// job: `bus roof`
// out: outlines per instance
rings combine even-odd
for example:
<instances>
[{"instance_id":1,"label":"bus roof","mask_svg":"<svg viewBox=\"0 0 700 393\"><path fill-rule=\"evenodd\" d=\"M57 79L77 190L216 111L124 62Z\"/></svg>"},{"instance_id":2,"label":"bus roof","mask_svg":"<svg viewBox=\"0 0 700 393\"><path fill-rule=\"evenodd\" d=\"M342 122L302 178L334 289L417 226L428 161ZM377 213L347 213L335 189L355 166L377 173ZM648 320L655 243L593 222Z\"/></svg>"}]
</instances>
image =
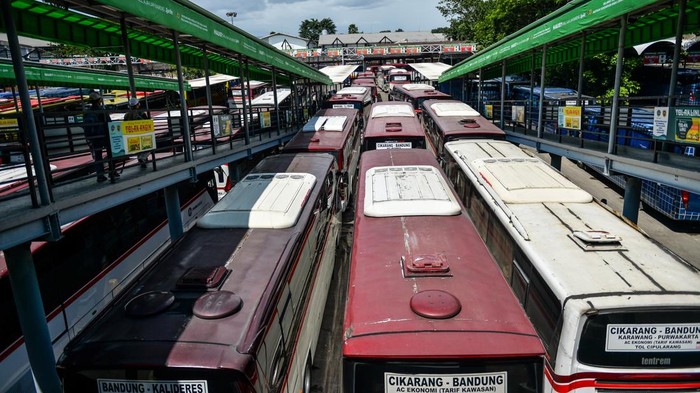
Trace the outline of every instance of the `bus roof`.
<instances>
[{"instance_id":1,"label":"bus roof","mask_svg":"<svg viewBox=\"0 0 700 393\"><path fill-rule=\"evenodd\" d=\"M435 87L432 86L427 84L413 83L407 83L409 84L405 84L401 85L401 88L411 91L416 90L435 90Z\"/></svg>"},{"instance_id":2,"label":"bus roof","mask_svg":"<svg viewBox=\"0 0 700 393\"><path fill-rule=\"evenodd\" d=\"M373 104L371 109L370 118L393 117L409 117L413 118L416 117L414 110L410 103L397 101L390 101L386 102L380 102Z\"/></svg>"},{"instance_id":3,"label":"bus roof","mask_svg":"<svg viewBox=\"0 0 700 393\"><path fill-rule=\"evenodd\" d=\"M315 132L320 130L327 131L343 131L348 119L348 116L340 116L336 115L334 116L318 115L313 117L303 126L302 131L305 132Z\"/></svg>"},{"instance_id":4,"label":"bus roof","mask_svg":"<svg viewBox=\"0 0 700 393\"><path fill-rule=\"evenodd\" d=\"M336 92L336 95L343 95L347 94L352 95L362 95L366 93L368 91L366 87L360 86L353 86L349 87L346 87Z\"/></svg>"},{"instance_id":5,"label":"bus roof","mask_svg":"<svg viewBox=\"0 0 700 393\"><path fill-rule=\"evenodd\" d=\"M437 116L442 117L454 116L467 117L482 116L479 112L475 110L468 105L462 102L456 101L451 101L449 102L439 102L431 103L430 106L433 110Z\"/></svg>"},{"instance_id":6,"label":"bus roof","mask_svg":"<svg viewBox=\"0 0 700 393\"><path fill-rule=\"evenodd\" d=\"M354 125L359 114L359 110L346 108L328 108L319 110L316 114L304 127L302 132L298 132L285 146L283 150L287 152L321 151L328 152L335 152L343 149L349 139ZM328 119L325 124L323 119ZM319 127L323 124L323 128Z\"/></svg>"},{"instance_id":7,"label":"bus roof","mask_svg":"<svg viewBox=\"0 0 700 393\"><path fill-rule=\"evenodd\" d=\"M505 139L505 132L497 126L467 105L459 101L441 100L426 100L423 104L424 112L435 124L440 134L443 135L444 142L458 138L482 138L489 137L499 139Z\"/></svg>"},{"instance_id":8,"label":"bus roof","mask_svg":"<svg viewBox=\"0 0 700 393\"><path fill-rule=\"evenodd\" d=\"M506 141L480 140L462 140L446 143L446 150L466 172L472 181L476 180L497 202L497 213L506 223L510 233L534 252L529 257L561 301L573 297L587 298L592 308L603 307L606 296L629 298L629 294L682 292L700 294L700 271L667 251L608 210L590 198L583 198L587 193L570 189L566 198L557 198L550 195L562 195L562 185L569 184L563 175L545 165L537 166L537 176L533 177L532 155ZM512 202L501 198L506 188L523 186L521 178L537 185L527 201ZM488 159L507 160L509 173L495 176L480 164ZM629 299L629 306L647 306L637 301Z\"/></svg>"},{"instance_id":9,"label":"bus roof","mask_svg":"<svg viewBox=\"0 0 700 393\"><path fill-rule=\"evenodd\" d=\"M250 104L253 106L274 106L274 91L270 91L264 93L259 96L252 99ZM291 89L287 88L277 88L277 96L278 104L281 103L291 95Z\"/></svg>"},{"instance_id":10,"label":"bus roof","mask_svg":"<svg viewBox=\"0 0 700 393\"><path fill-rule=\"evenodd\" d=\"M444 178L434 166L390 166L376 167L366 170L366 193L364 201L364 215L374 217L421 216L440 216L455 215L461 213L461 208Z\"/></svg>"},{"instance_id":11,"label":"bus roof","mask_svg":"<svg viewBox=\"0 0 700 393\"><path fill-rule=\"evenodd\" d=\"M364 209L372 192L372 168L391 166L399 167L432 168L430 174L442 173L432 153L422 149L370 150L362 154L356 208L354 236L344 324L343 356L365 358L369 356L383 359L427 356L444 358L487 357L528 357L543 354L541 342L468 217L459 209L456 215L438 216L370 217ZM457 314L441 319L418 315L425 310L415 306L420 294L445 294L445 300L456 299ZM425 332L426 342L415 342L416 332ZM416 199L415 205L428 205L433 202ZM431 267L440 267L441 271L430 272ZM449 185L445 192L455 194Z\"/></svg>"},{"instance_id":12,"label":"bus roof","mask_svg":"<svg viewBox=\"0 0 700 393\"><path fill-rule=\"evenodd\" d=\"M288 228L295 225L304 206L305 199L317 180L313 175L305 173L255 173L247 176L237 183L229 193L198 221L197 226L204 228L265 228L269 229Z\"/></svg>"}]
</instances>

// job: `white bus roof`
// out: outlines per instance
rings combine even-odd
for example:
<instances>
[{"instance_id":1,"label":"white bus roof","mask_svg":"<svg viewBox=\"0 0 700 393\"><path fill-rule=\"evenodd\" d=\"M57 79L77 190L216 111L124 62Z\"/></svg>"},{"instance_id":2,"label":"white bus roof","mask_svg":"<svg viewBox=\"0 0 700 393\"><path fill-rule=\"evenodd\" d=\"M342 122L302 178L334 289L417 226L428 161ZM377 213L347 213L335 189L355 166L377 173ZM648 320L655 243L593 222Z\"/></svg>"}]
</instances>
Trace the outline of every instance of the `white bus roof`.
<instances>
[{"instance_id":1,"label":"white bus roof","mask_svg":"<svg viewBox=\"0 0 700 393\"><path fill-rule=\"evenodd\" d=\"M406 90L412 91L421 90L435 90L435 87L431 86L432 85L418 83L414 84L415 83L408 83L410 84L405 84L401 85L402 88Z\"/></svg>"},{"instance_id":2,"label":"white bus roof","mask_svg":"<svg viewBox=\"0 0 700 393\"><path fill-rule=\"evenodd\" d=\"M268 91L250 101L252 106L274 106L274 91ZM291 95L291 89L285 88L277 88L277 96L278 104L282 102Z\"/></svg>"},{"instance_id":3,"label":"white bus roof","mask_svg":"<svg viewBox=\"0 0 700 393\"><path fill-rule=\"evenodd\" d=\"M256 228L275 229L288 228L295 225L304 207L307 195L313 188L317 177L307 173L255 173L247 176L234 186L232 190L207 213L198 222L198 226L204 228Z\"/></svg>"},{"instance_id":4,"label":"white bus roof","mask_svg":"<svg viewBox=\"0 0 700 393\"><path fill-rule=\"evenodd\" d=\"M490 184L497 195L503 202L515 204L552 202L559 203L587 203L593 200L592 196L587 192L581 189L539 158L527 155L522 149L511 143L503 143L492 141L479 141L479 143L462 143L455 141L445 145L461 157L463 162L482 178Z\"/></svg>"},{"instance_id":5,"label":"white bus roof","mask_svg":"<svg viewBox=\"0 0 700 393\"><path fill-rule=\"evenodd\" d=\"M364 94L369 90L365 87L357 86L352 86L350 87L346 87L336 92L336 95L350 94L351 95L360 95Z\"/></svg>"},{"instance_id":6,"label":"white bus roof","mask_svg":"<svg viewBox=\"0 0 700 393\"><path fill-rule=\"evenodd\" d=\"M344 128L347 121L347 116L314 116L304 125L302 130L305 132L313 132L321 130L326 131L343 131Z\"/></svg>"},{"instance_id":7,"label":"white bus roof","mask_svg":"<svg viewBox=\"0 0 700 393\"><path fill-rule=\"evenodd\" d=\"M461 212L461 208L448 185L437 169L431 166L389 166L369 169L366 173L364 208L364 215L372 217L421 216L441 216L456 215Z\"/></svg>"},{"instance_id":8,"label":"white bus roof","mask_svg":"<svg viewBox=\"0 0 700 393\"><path fill-rule=\"evenodd\" d=\"M372 109L370 117L372 118L395 117L415 117L415 112L411 104L407 103L400 103L402 104L390 105L375 105Z\"/></svg>"},{"instance_id":9,"label":"white bus roof","mask_svg":"<svg viewBox=\"0 0 700 393\"><path fill-rule=\"evenodd\" d=\"M479 140L461 140L446 143L444 147L466 173L472 183L479 183L481 192L489 193L484 198L514 238L518 239L531 262L535 264L559 299L565 299L575 296L594 295L585 299L590 307L604 307L606 300L601 294L616 298L615 303L618 308L620 304L631 307L648 306L628 298L631 293L664 293L666 287L677 291L699 291L700 276L692 269L613 213L588 197L585 192L561 187L569 181L550 166L546 171L545 180L541 180L542 173L532 172L544 170L538 165L533 165L530 160L536 157L507 141ZM534 183L543 187L529 196L529 203L499 200L505 189ZM509 158L505 166L492 171L480 164L488 159L499 160ZM547 190L544 185L550 182L553 187ZM495 175L500 170L509 172ZM576 202L576 196L582 197Z\"/></svg>"},{"instance_id":10,"label":"white bus roof","mask_svg":"<svg viewBox=\"0 0 700 393\"><path fill-rule=\"evenodd\" d=\"M465 117L463 116L471 117L480 116L479 112L475 110L468 105L464 103L460 102L440 102L438 103L433 103L431 107L438 117L443 117L460 116Z\"/></svg>"}]
</instances>

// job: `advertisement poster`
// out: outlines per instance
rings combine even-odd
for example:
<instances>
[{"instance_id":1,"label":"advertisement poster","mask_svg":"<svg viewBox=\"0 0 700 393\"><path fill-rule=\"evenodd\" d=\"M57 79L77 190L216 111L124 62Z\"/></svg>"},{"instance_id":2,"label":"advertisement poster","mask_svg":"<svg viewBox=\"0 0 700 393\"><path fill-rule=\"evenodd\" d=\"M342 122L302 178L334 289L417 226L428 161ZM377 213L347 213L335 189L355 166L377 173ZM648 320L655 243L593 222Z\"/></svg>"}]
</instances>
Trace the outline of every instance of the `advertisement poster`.
<instances>
[{"instance_id":1,"label":"advertisement poster","mask_svg":"<svg viewBox=\"0 0 700 393\"><path fill-rule=\"evenodd\" d=\"M670 123L674 129L672 135L667 135L667 139L677 141L675 142L700 143L700 108L694 107L676 107L671 109L672 119L670 119Z\"/></svg>"},{"instance_id":2,"label":"advertisement poster","mask_svg":"<svg viewBox=\"0 0 700 393\"><path fill-rule=\"evenodd\" d=\"M232 115L217 115L213 117L213 128L215 137L227 136L232 133Z\"/></svg>"},{"instance_id":3,"label":"advertisement poster","mask_svg":"<svg viewBox=\"0 0 700 393\"><path fill-rule=\"evenodd\" d=\"M525 106L512 106L512 118L511 120L515 123L520 124L524 124L525 120Z\"/></svg>"},{"instance_id":4,"label":"advertisement poster","mask_svg":"<svg viewBox=\"0 0 700 393\"><path fill-rule=\"evenodd\" d=\"M260 115L260 127L263 128L268 128L272 126L271 117L271 112L261 112Z\"/></svg>"},{"instance_id":5,"label":"advertisement poster","mask_svg":"<svg viewBox=\"0 0 700 393\"><path fill-rule=\"evenodd\" d=\"M488 119L492 119L493 115L493 105L489 104L486 104L485 107L485 114L484 116Z\"/></svg>"},{"instance_id":6,"label":"advertisement poster","mask_svg":"<svg viewBox=\"0 0 700 393\"><path fill-rule=\"evenodd\" d=\"M108 125L112 156L117 157L154 149L156 149L154 124L151 118L146 120L120 121L109 122Z\"/></svg>"},{"instance_id":7,"label":"advertisement poster","mask_svg":"<svg viewBox=\"0 0 700 393\"><path fill-rule=\"evenodd\" d=\"M563 128L577 130L581 130L581 126L582 108L579 106L566 106L558 108L558 127Z\"/></svg>"},{"instance_id":8,"label":"advertisement poster","mask_svg":"<svg viewBox=\"0 0 700 393\"><path fill-rule=\"evenodd\" d=\"M669 107L655 107L654 110L653 137L657 139L665 139L668 131L669 117Z\"/></svg>"}]
</instances>

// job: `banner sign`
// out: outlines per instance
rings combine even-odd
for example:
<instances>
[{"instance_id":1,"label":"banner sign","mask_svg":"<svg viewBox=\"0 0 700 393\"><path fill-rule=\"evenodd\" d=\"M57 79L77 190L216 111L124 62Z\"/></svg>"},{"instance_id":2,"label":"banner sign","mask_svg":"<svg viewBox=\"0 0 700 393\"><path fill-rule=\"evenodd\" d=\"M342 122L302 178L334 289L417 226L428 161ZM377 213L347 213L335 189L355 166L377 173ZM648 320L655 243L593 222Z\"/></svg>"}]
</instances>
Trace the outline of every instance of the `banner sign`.
<instances>
[{"instance_id":1,"label":"banner sign","mask_svg":"<svg viewBox=\"0 0 700 393\"><path fill-rule=\"evenodd\" d=\"M669 141L683 143L696 144L700 143L700 107L654 107L654 117L653 132L654 138Z\"/></svg>"},{"instance_id":2,"label":"banner sign","mask_svg":"<svg viewBox=\"0 0 700 393\"><path fill-rule=\"evenodd\" d=\"M563 107L558 107L558 127L563 128L577 130L581 130L581 126L582 108L579 106L565 106Z\"/></svg>"},{"instance_id":3,"label":"banner sign","mask_svg":"<svg viewBox=\"0 0 700 393\"><path fill-rule=\"evenodd\" d=\"M154 123L151 118L146 120L120 121L114 121L108 123L110 141L112 156L117 157L138 153L156 148Z\"/></svg>"}]
</instances>

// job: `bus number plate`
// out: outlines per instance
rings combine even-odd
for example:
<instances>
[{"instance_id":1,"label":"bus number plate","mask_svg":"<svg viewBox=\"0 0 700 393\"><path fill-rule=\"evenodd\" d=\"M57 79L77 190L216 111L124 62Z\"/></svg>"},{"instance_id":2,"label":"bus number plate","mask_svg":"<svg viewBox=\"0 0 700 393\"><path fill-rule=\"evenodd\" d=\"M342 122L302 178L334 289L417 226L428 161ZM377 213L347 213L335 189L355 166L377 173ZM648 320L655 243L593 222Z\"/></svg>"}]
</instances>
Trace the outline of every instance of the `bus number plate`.
<instances>
[{"instance_id":1,"label":"bus number plate","mask_svg":"<svg viewBox=\"0 0 700 393\"><path fill-rule=\"evenodd\" d=\"M411 142L378 142L380 143L376 143L376 149L380 150L383 149L409 149L413 148Z\"/></svg>"},{"instance_id":2,"label":"bus number plate","mask_svg":"<svg viewBox=\"0 0 700 393\"><path fill-rule=\"evenodd\" d=\"M133 392L156 393L188 392L193 393L208 393L207 380L170 380L148 381L122 380L110 379L97 379L98 393L122 393Z\"/></svg>"},{"instance_id":3,"label":"bus number plate","mask_svg":"<svg viewBox=\"0 0 700 393\"><path fill-rule=\"evenodd\" d=\"M491 393L506 393L507 389L507 372L498 372L496 373L458 374L407 374L385 373L385 393L480 393L484 392Z\"/></svg>"},{"instance_id":4,"label":"bus number plate","mask_svg":"<svg viewBox=\"0 0 700 393\"><path fill-rule=\"evenodd\" d=\"M333 104L333 108L336 109L340 109L345 108L354 109L354 104Z\"/></svg>"}]
</instances>

